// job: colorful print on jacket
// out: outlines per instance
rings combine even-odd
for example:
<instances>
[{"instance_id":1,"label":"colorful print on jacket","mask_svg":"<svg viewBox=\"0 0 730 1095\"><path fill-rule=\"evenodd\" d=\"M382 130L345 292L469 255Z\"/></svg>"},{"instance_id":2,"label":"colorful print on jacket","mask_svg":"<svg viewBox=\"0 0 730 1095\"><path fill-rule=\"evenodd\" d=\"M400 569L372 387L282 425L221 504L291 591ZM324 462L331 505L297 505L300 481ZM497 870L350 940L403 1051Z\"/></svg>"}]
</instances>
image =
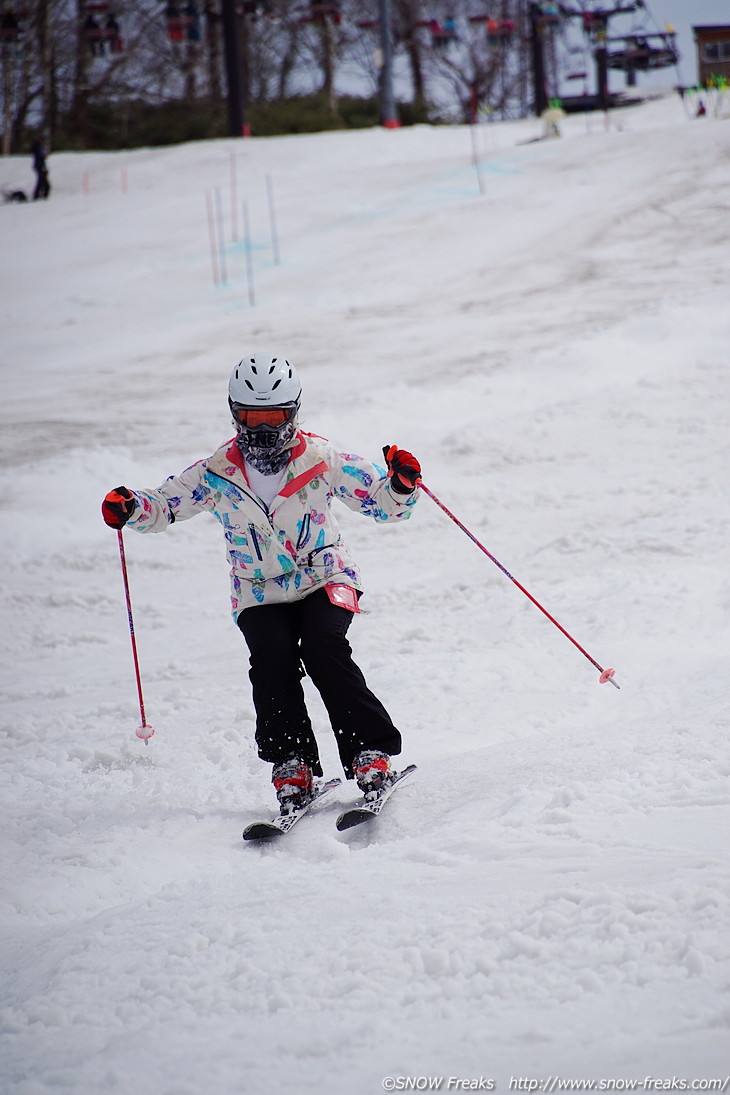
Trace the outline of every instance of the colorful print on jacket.
<instances>
[{"instance_id":1,"label":"colorful print on jacket","mask_svg":"<svg viewBox=\"0 0 730 1095\"><path fill-rule=\"evenodd\" d=\"M296 601L328 583L342 583L361 590L359 571L343 541L330 505L333 498L379 522L409 518L420 492L402 496L392 491L386 470L355 455L338 452L327 440L300 431L280 491L269 507L254 493L246 478L244 462L235 441L229 441L208 458L167 479L157 490L133 491L137 508L127 527L142 532L163 532L175 521L186 520L204 511L213 515L223 528L231 571L231 603L234 620L245 609L256 605Z\"/></svg>"}]
</instances>

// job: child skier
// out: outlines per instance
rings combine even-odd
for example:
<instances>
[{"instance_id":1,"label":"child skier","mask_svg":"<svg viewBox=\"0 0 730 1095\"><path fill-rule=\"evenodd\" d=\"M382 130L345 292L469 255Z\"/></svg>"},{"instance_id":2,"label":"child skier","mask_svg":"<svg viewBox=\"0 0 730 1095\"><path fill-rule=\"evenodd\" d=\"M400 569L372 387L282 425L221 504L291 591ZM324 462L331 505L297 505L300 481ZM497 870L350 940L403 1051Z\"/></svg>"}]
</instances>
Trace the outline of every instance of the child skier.
<instances>
[{"instance_id":1,"label":"child skier","mask_svg":"<svg viewBox=\"0 0 730 1095\"><path fill-rule=\"evenodd\" d=\"M413 455L392 445L383 449L388 472L359 457L337 451L328 441L298 429L301 386L295 367L281 354L257 353L240 360L230 378L228 400L237 434L208 458L167 479L157 490L132 491L122 485L105 496L101 511L106 524L118 530L126 525L140 532L162 532L175 522L210 512L223 526L231 572L232 614L248 645L259 757L274 764L272 779L282 814L308 802L313 790L313 777L323 775L317 748L300 680L306 670L322 698L334 731L344 771L366 794L377 790L393 778L390 757L401 752L401 737L382 704L368 688L345 637L361 593L359 572L341 537L331 506L332 498L379 521L408 519L417 500L421 467Z\"/></svg>"}]
</instances>

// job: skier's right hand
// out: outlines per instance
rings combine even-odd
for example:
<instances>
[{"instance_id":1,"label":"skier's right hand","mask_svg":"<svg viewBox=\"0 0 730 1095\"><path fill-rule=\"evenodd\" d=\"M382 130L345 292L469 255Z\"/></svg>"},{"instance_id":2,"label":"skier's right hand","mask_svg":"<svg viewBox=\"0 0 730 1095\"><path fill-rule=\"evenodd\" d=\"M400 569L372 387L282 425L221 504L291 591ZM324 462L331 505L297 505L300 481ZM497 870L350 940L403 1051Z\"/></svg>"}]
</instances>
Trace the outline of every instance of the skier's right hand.
<instances>
[{"instance_id":1,"label":"skier's right hand","mask_svg":"<svg viewBox=\"0 0 730 1095\"><path fill-rule=\"evenodd\" d=\"M136 503L132 492L124 486L120 486L106 494L101 507L103 519L108 526L115 529L121 529L132 516L136 507Z\"/></svg>"}]
</instances>

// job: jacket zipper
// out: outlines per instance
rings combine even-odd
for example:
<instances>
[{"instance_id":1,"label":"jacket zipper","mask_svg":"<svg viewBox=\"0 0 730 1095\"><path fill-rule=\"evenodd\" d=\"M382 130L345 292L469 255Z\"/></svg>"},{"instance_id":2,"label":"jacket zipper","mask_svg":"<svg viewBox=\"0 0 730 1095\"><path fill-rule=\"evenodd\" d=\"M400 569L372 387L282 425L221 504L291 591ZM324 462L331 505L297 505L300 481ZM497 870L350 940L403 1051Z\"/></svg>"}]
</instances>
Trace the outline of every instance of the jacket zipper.
<instances>
[{"instance_id":1,"label":"jacket zipper","mask_svg":"<svg viewBox=\"0 0 730 1095\"><path fill-rule=\"evenodd\" d=\"M259 544L255 527L251 522L248 527L251 540L254 550L259 561L263 561L263 556Z\"/></svg>"},{"instance_id":2,"label":"jacket zipper","mask_svg":"<svg viewBox=\"0 0 730 1095\"><path fill-rule=\"evenodd\" d=\"M310 529L310 513L305 514L299 536L297 541L295 550L298 551L304 544L308 538Z\"/></svg>"},{"instance_id":3,"label":"jacket zipper","mask_svg":"<svg viewBox=\"0 0 730 1095\"><path fill-rule=\"evenodd\" d=\"M336 549L340 546L342 540L338 540L336 543L324 545L309 552L307 556L309 566L312 567L315 565L314 560L315 556L325 551Z\"/></svg>"}]
</instances>

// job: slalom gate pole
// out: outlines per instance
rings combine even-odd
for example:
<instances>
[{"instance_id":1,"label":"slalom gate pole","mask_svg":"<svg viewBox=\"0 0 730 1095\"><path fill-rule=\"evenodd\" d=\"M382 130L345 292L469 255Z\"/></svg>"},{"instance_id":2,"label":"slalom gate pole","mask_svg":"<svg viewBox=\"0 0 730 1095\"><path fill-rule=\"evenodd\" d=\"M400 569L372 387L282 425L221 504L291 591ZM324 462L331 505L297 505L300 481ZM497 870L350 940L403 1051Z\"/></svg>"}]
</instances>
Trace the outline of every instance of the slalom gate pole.
<instances>
[{"instance_id":1,"label":"slalom gate pole","mask_svg":"<svg viewBox=\"0 0 730 1095\"><path fill-rule=\"evenodd\" d=\"M148 740L154 733L154 729L147 723L145 714L141 680L134 627L125 553L121 528L118 532L118 539L123 580L125 592L132 649L139 702L141 722L136 731L136 736L148 744Z\"/></svg>"},{"instance_id":2,"label":"slalom gate pole","mask_svg":"<svg viewBox=\"0 0 730 1095\"><path fill-rule=\"evenodd\" d=\"M217 287L220 283L220 274L218 262L215 225L212 198L210 191L206 191L205 196L210 250L211 254L212 276L214 286Z\"/></svg>"},{"instance_id":3,"label":"slalom gate pole","mask_svg":"<svg viewBox=\"0 0 730 1095\"><path fill-rule=\"evenodd\" d=\"M276 266L280 265L280 254L276 213L273 183L271 174L266 174L266 180L267 198L268 202L270 226L274 263Z\"/></svg>"},{"instance_id":4,"label":"slalom gate pole","mask_svg":"<svg viewBox=\"0 0 730 1095\"><path fill-rule=\"evenodd\" d=\"M231 202L231 236L232 242L238 242L238 210L237 206L238 178L236 153L231 151L229 156L230 178Z\"/></svg>"},{"instance_id":5,"label":"slalom gate pole","mask_svg":"<svg viewBox=\"0 0 730 1095\"><path fill-rule=\"evenodd\" d=\"M256 302L254 281L253 254L248 201L244 200L242 204L242 213L244 228L244 238L246 269L249 305L255 306Z\"/></svg>"},{"instance_id":6,"label":"slalom gate pole","mask_svg":"<svg viewBox=\"0 0 730 1095\"><path fill-rule=\"evenodd\" d=\"M227 272L227 266L225 250L225 235L221 193L221 189L218 187L213 190L218 238L219 260L219 269L223 286L227 286L228 281Z\"/></svg>"},{"instance_id":7,"label":"slalom gate pole","mask_svg":"<svg viewBox=\"0 0 730 1095\"><path fill-rule=\"evenodd\" d=\"M420 487L432 500L472 541L502 572L570 641L600 673L600 683L610 682L615 688L620 688L614 678L616 671L612 668L604 669L533 596L476 537L440 500L421 480Z\"/></svg>"}]
</instances>

